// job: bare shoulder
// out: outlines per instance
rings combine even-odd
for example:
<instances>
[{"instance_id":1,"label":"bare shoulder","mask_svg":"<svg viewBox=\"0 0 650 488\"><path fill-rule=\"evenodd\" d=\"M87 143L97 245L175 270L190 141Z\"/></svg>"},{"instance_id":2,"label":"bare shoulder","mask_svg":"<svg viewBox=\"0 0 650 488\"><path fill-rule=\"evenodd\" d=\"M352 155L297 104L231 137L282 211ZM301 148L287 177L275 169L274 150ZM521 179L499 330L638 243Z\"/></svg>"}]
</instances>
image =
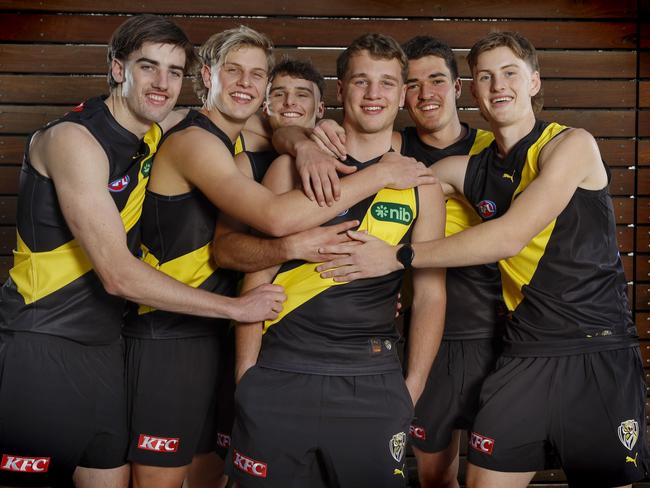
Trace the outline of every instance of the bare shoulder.
<instances>
[{"instance_id":1,"label":"bare shoulder","mask_svg":"<svg viewBox=\"0 0 650 488\"><path fill-rule=\"evenodd\" d=\"M259 133L251 131L246 128L241 133L244 140L244 143L246 150L258 152L259 151L264 151L272 149L272 146L269 137L261 135Z\"/></svg>"},{"instance_id":2,"label":"bare shoulder","mask_svg":"<svg viewBox=\"0 0 650 488\"><path fill-rule=\"evenodd\" d=\"M438 178L443 190L446 195L459 194L463 194L463 189L465 176L470 156L464 155L452 156L441 159L431 166L432 171L435 177Z\"/></svg>"},{"instance_id":3,"label":"bare shoulder","mask_svg":"<svg viewBox=\"0 0 650 488\"><path fill-rule=\"evenodd\" d=\"M600 189L607 185L607 174L595 138L586 130L579 128L571 128L558 135L543 148L538 161L541 173L557 172L563 174L568 181L573 181L579 187L592 190Z\"/></svg>"},{"instance_id":4,"label":"bare shoulder","mask_svg":"<svg viewBox=\"0 0 650 488\"><path fill-rule=\"evenodd\" d=\"M164 132L166 132L177 124L185 118L189 111L189 108L179 108L171 111L165 119L161 122L159 124Z\"/></svg>"},{"instance_id":5,"label":"bare shoulder","mask_svg":"<svg viewBox=\"0 0 650 488\"><path fill-rule=\"evenodd\" d=\"M51 177L52 173L60 171L68 167L73 168L77 162L87 162L83 164L102 163L107 166L108 161L105 153L99 143L86 128L79 124L68 122L63 122L45 130L38 132L32 140L29 150L30 162L37 171L47 177Z\"/></svg>"}]
</instances>

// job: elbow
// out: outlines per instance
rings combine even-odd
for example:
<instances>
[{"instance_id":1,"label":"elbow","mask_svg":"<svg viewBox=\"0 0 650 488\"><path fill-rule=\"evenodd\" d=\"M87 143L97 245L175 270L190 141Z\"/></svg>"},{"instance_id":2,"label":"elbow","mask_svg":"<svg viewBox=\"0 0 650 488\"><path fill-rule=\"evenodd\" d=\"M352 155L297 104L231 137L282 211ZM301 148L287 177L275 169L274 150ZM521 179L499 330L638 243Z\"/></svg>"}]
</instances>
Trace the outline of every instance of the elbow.
<instances>
[{"instance_id":1,"label":"elbow","mask_svg":"<svg viewBox=\"0 0 650 488\"><path fill-rule=\"evenodd\" d=\"M222 242L213 241L212 246L212 256L215 263L219 268L232 268L233 262L229 254L226 249L226 245Z\"/></svg>"},{"instance_id":2,"label":"elbow","mask_svg":"<svg viewBox=\"0 0 650 488\"><path fill-rule=\"evenodd\" d=\"M509 239L504 239L503 246L503 250L501 259L507 259L515 256L519 254L525 247L528 242L529 241L517 236L514 236Z\"/></svg>"},{"instance_id":3,"label":"elbow","mask_svg":"<svg viewBox=\"0 0 650 488\"><path fill-rule=\"evenodd\" d=\"M97 272L98 275L105 291L110 295L125 298L127 297L127 280L120 276L119 273L111 272Z\"/></svg>"},{"instance_id":4,"label":"elbow","mask_svg":"<svg viewBox=\"0 0 650 488\"><path fill-rule=\"evenodd\" d=\"M269 236L277 238L285 236L296 231L297 230L290 228L295 224L291 222L285 211L277 211L271 206L262 211L260 221L256 228L261 232Z\"/></svg>"}]
</instances>

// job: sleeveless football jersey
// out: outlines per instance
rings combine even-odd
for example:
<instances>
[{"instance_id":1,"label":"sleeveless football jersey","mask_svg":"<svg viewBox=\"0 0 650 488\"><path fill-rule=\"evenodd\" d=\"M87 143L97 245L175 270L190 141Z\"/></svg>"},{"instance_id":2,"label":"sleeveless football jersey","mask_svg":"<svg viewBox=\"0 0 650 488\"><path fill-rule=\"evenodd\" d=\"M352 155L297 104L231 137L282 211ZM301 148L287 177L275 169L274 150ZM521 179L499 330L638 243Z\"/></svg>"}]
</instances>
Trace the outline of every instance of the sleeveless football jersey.
<instances>
[{"instance_id":1,"label":"sleeveless football jersey","mask_svg":"<svg viewBox=\"0 0 650 488\"><path fill-rule=\"evenodd\" d=\"M227 296L234 296L236 291L237 275L234 271L218 268L212 258L211 246L219 210L196 188L188 193L170 196L161 195L147 190L143 208L142 223L142 259L151 266L187 285ZM127 336L147 338L185 338L224 333L226 321L157 310L144 305L130 309L123 332ZM198 111L190 110L186 118L165 134L165 139L172 134L190 127L199 127L220 139L233 155L235 151L233 143L210 119Z\"/></svg>"},{"instance_id":2,"label":"sleeveless football jersey","mask_svg":"<svg viewBox=\"0 0 650 488\"><path fill-rule=\"evenodd\" d=\"M52 180L38 173L29 162L28 143L20 176L17 218L17 247L14 253L14 264L9 273L10 277L0 291L0 329L51 334L87 344L104 344L119 339L125 303L122 298L109 295L104 289L87 256L72 234L63 217ZM154 124L142 140L121 126L113 117L102 98L94 98L80 105L59 119L45 126L43 130L63 122L77 123L85 127L105 151L109 164L109 177L106 183L124 224L129 248L136 253L139 241L139 222L145 190L151 167L152 158L162 134L160 127Z\"/></svg>"},{"instance_id":3,"label":"sleeveless football jersey","mask_svg":"<svg viewBox=\"0 0 650 488\"><path fill-rule=\"evenodd\" d=\"M615 221L611 199L606 188L595 191L577 188L570 201L560 214L529 242L519 254L499 262L502 277L504 298L510 314L506 328L507 352L512 355L558 355L618 348L635 343L636 330L626 300L626 281L617 247ZM567 127L557 124L538 121L531 132L517 143L505 158L499 158L495 142L479 154L470 158L464 184L464 194L485 221L499 217L507 211L511 203L539 174L538 157L543 147Z\"/></svg>"},{"instance_id":4,"label":"sleeveless football jersey","mask_svg":"<svg viewBox=\"0 0 650 488\"><path fill-rule=\"evenodd\" d=\"M503 301L501 291L501 279L496 263L492 264L452 268L447 268L446 279L446 289L447 295L444 336L445 340L465 340L489 338L500 334L501 317L503 313ZM494 140L493 134L488 131L473 129L463 123L466 133L462 139L444 149L440 149L426 144L419 138L415 127L407 127L401 131L402 139L401 153L414 158L429 167L445 157L460 155L473 155L479 153ZM453 235L481 222L480 218L466 201L452 197L446 200L446 236Z\"/></svg>"},{"instance_id":5,"label":"sleeveless football jersey","mask_svg":"<svg viewBox=\"0 0 650 488\"><path fill-rule=\"evenodd\" d=\"M315 374L347 375L374 374L401 370L396 352L395 343L399 337L394 325L397 294L400 289L403 271L397 271L384 277L360 280L348 283L337 283L330 279L322 279L315 269L318 264L293 261L283 264L273 282L283 286L288 298L280 315L276 320L266 323L258 364L265 367L287 371ZM413 225L418 214L418 194L416 189L398 190L383 189L376 194L356 204L324 225L331 225L357 218L361 223L358 228L394 244L410 242ZM380 157L361 164L349 156L346 163L361 168L377 162Z\"/></svg>"}]
</instances>

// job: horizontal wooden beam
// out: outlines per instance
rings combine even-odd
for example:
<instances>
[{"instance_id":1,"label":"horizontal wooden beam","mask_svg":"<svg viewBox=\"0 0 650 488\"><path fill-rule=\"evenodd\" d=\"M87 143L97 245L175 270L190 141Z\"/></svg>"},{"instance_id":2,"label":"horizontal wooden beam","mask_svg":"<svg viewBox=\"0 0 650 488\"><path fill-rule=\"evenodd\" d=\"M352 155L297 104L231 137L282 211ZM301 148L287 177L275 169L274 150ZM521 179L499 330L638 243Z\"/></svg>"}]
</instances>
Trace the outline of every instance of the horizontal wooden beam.
<instances>
[{"instance_id":1,"label":"horizontal wooden beam","mask_svg":"<svg viewBox=\"0 0 650 488\"><path fill-rule=\"evenodd\" d=\"M266 33L277 46L346 46L363 32L379 32L389 35L402 42L415 35L429 35L434 33L454 47L469 48L476 41L495 29L518 31L527 37L539 49L636 49L636 23L631 21L565 21L551 23L539 20L486 21L410 20L343 19L281 18L242 18L172 17L185 30L193 43L202 43L212 34L243 24ZM0 16L0 41L16 42L93 43L106 43L112 33L127 17L115 15L63 15L20 13L8 13Z\"/></svg>"},{"instance_id":2,"label":"horizontal wooden beam","mask_svg":"<svg viewBox=\"0 0 650 488\"><path fill-rule=\"evenodd\" d=\"M70 12L139 13L143 12L165 14L208 15L262 15L271 16L282 15L344 17L433 17L456 18L461 17L482 18L530 18L551 19L574 18L634 18L638 12L635 0L622 0L615 2L604 0L592 0L588 2L577 2L573 0L548 0L541 2L534 0L524 0L514 3L506 1L466 0L459 2L452 0L403 0L399 1L359 0L329 0L325 2L307 2L303 0L279 0L271 2L263 0L248 0L244 2L215 2L211 0L194 0L190 2L179 2L175 0L143 0L136 2L125 0L93 0L92 5L83 0L53 0L41 1L19 0L1 0L0 9L51 12Z\"/></svg>"},{"instance_id":3,"label":"horizontal wooden beam","mask_svg":"<svg viewBox=\"0 0 650 488\"><path fill-rule=\"evenodd\" d=\"M16 44L0 44L0 73L42 73L103 74L107 72L106 45ZM636 77L636 55L634 51L600 51L538 50L541 72L544 78L576 78L597 79L602 78L623 79L631 79ZM284 56L304 60L311 60L324 76L336 77L336 60L343 49L287 48L276 48L275 57L279 60ZM467 78L471 76L466 60L467 50L455 50L460 76Z\"/></svg>"}]
</instances>

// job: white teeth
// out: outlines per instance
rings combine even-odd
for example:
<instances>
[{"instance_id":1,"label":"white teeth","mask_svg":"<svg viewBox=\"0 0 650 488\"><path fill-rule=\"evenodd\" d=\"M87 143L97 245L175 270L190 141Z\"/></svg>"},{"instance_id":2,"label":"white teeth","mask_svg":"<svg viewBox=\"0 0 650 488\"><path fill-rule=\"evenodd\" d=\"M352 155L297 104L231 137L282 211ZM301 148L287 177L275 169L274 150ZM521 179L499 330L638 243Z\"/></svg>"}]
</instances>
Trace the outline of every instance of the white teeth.
<instances>
[{"instance_id":1,"label":"white teeth","mask_svg":"<svg viewBox=\"0 0 650 488\"><path fill-rule=\"evenodd\" d=\"M361 108L365 111L379 111L383 108L382 107L376 106L366 106Z\"/></svg>"},{"instance_id":2,"label":"white teeth","mask_svg":"<svg viewBox=\"0 0 650 488\"><path fill-rule=\"evenodd\" d=\"M152 94L148 94L147 96L154 101L158 102L162 102L166 100L166 97L159 95Z\"/></svg>"},{"instance_id":3,"label":"white teeth","mask_svg":"<svg viewBox=\"0 0 650 488\"><path fill-rule=\"evenodd\" d=\"M513 98L509 97L500 97L502 98L497 98L492 100L492 103L507 102L511 100Z\"/></svg>"},{"instance_id":4,"label":"white teeth","mask_svg":"<svg viewBox=\"0 0 650 488\"><path fill-rule=\"evenodd\" d=\"M440 108L440 105L436 104L430 104L420 107L420 110L425 111L436 110Z\"/></svg>"},{"instance_id":5,"label":"white teeth","mask_svg":"<svg viewBox=\"0 0 650 488\"><path fill-rule=\"evenodd\" d=\"M301 114L296 112L283 112L281 115L284 117L293 118L297 118L301 116Z\"/></svg>"},{"instance_id":6,"label":"white teeth","mask_svg":"<svg viewBox=\"0 0 650 488\"><path fill-rule=\"evenodd\" d=\"M254 98L250 95L245 93L239 92L235 92L231 94L232 97L247 101L250 101Z\"/></svg>"}]
</instances>

